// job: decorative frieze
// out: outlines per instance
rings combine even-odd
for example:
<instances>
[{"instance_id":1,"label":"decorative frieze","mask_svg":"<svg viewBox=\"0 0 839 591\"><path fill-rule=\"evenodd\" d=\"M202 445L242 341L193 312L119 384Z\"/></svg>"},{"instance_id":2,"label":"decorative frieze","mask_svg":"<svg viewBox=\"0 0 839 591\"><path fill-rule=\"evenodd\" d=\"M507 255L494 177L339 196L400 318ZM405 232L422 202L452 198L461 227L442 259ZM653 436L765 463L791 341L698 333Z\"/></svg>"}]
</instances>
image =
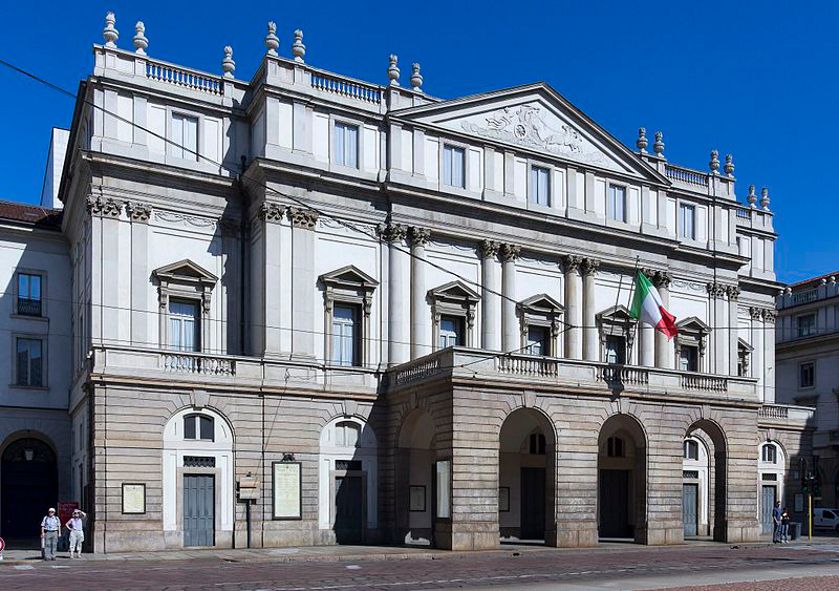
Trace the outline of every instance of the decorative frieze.
<instances>
[{"instance_id":1,"label":"decorative frieze","mask_svg":"<svg viewBox=\"0 0 839 591\"><path fill-rule=\"evenodd\" d=\"M409 231L410 238L413 245L419 246L423 246L427 245L431 235L431 231L427 229L416 227L411 227Z\"/></svg>"},{"instance_id":2,"label":"decorative frieze","mask_svg":"<svg viewBox=\"0 0 839 591\"><path fill-rule=\"evenodd\" d=\"M303 208L288 208L287 213L293 227L307 229L313 229L317 223L318 215L315 211Z\"/></svg>"},{"instance_id":3,"label":"decorative frieze","mask_svg":"<svg viewBox=\"0 0 839 591\"><path fill-rule=\"evenodd\" d=\"M510 261L515 261L519 257L521 250L520 246L504 243L499 245L498 253L501 260L505 262Z\"/></svg>"},{"instance_id":4,"label":"decorative frieze","mask_svg":"<svg viewBox=\"0 0 839 591\"><path fill-rule=\"evenodd\" d=\"M498 255L501 244L495 241L485 239L480 242L479 247L479 251L482 258L492 258Z\"/></svg>"},{"instance_id":5,"label":"decorative frieze","mask_svg":"<svg viewBox=\"0 0 839 591\"><path fill-rule=\"evenodd\" d=\"M401 224L388 222L387 224L379 224L376 229L376 232L382 240L388 242L401 241L405 239L408 233L408 228Z\"/></svg>"},{"instance_id":6,"label":"decorative frieze","mask_svg":"<svg viewBox=\"0 0 839 591\"><path fill-rule=\"evenodd\" d=\"M150 205L136 202L130 202L126 204L126 211L129 215L129 219L133 222L142 223L148 223L151 217L152 209Z\"/></svg>"},{"instance_id":7,"label":"decorative frieze","mask_svg":"<svg viewBox=\"0 0 839 591\"><path fill-rule=\"evenodd\" d=\"M117 218L121 215L123 206L122 202L109 197L105 198L100 196L96 197L88 197L87 202L87 208L90 214L100 216Z\"/></svg>"},{"instance_id":8,"label":"decorative frieze","mask_svg":"<svg viewBox=\"0 0 839 591\"><path fill-rule=\"evenodd\" d=\"M275 203L264 202L262 205L259 212L259 217L267 222L275 223L279 223L281 222L286 211L286 207Z\"/></svg>"},{"instance_id":9,"label":"decorative frieze","mask_svg":"<svg viewBox=\"0 0 839 591\"><path fill-rule=\"evenodd\" d=\"M161 221L172 223L180 223L192 226L198 228L206 228L213 227L217 224L215 219L188 215L175 212L163 211L155 211L155 218Z\"/></svg>"}]
</instances>

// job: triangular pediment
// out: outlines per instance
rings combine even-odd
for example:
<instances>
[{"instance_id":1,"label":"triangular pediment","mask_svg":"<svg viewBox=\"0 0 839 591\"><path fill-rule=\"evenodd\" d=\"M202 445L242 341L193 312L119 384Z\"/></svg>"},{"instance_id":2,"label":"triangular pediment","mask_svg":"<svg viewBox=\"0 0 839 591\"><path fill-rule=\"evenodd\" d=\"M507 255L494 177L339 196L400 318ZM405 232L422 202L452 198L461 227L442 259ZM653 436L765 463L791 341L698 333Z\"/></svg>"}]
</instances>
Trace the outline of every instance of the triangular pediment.
<instances>
[{"instance_id":1,"label":"triangular pediment","mask_svg":"<svg viewBox=\"0 0 839 591\"><path fill-rule=\"evenodd\" d=\"M215 283L219 278L199 265L188 259L185 259L180 261L168 264L157 269L152 272L153 276L159 278L171 279L175 278L183 280L187 279L190 280L211 283Z\"/></svg>"},{"instance_id":2,"label":"triangular pediment","mask_svg":"<svg viewBox=\"0 0 839 591\"><path fill-rule=\"evenodd\" d=\"M454 281L430 290L429 289L428 296L433 299L462 300L480 300L479 294L473 290L464 283L460 281Z\"/></svg>"},{"instance_id":3,"label":"triangular pediment","mask_svg":"<svg viewBox=\"0 0 839 591\"><path fill-rule=\"evenodd\" d=\"M690 316L677 323L678 332L690 332L707 333L710 329L708 325L700 319L694 316Z\"/></svg>"},{"instance_id":4,"label":"triangular pediment","mask_svg":"<svg viewBox=\"0 0 839 591\"><path fill-rule=\"evenodd\" d=\"M596 318L601 321L605 320L607 321L621 323L632 323L636 322L636 318L632 317L628 309L623 305L615 305L597 314Z\"/></svg>"},{"instance_id":5,"label":"triangular pediment","mask_svg":"<svg viewBox=\"0 0 839 591\"><path fill-rule=\"evenodd\" d=\"M656 183L669 184L668 180L545 83L530 85L395 111L392 117L453 133L475 137L483 143L505 144L537 153L544 158L554 158L628 175Z\"/></svg>"},{"instance_id":6,"label":"triangular pediment","mask_svg":"<svg viewBox=\"0 0 839 591\"><path fill-rule=\"evenodd\" d=\"M558 313L563 311L564 309L563 305L549 295L542 293L530 297L520 302L519 306L524 309L536 312L547 313Z\"/></svg>"},{"instance_id":7,"label":"triangular pediment","mask_svg":"<svg viewBox=\"0 0 839 591\"><path fill-rule=\"evenodd\" d=\"M364 285L373 287L378 286L379 282L353 265L349 265L320 276L320 280L326 283L337 283L351 285Z\"/></svg>"}]
</instances>

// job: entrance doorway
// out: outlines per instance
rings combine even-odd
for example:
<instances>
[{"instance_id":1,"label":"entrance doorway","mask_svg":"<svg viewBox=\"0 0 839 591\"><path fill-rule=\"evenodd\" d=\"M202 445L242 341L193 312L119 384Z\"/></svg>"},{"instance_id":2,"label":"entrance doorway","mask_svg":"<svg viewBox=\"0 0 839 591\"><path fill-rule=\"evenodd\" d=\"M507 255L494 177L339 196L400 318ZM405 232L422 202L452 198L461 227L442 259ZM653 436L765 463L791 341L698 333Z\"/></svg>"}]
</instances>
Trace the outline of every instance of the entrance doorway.
<instances>
[{"instance_id":1,"label":"entrance doorway","mask_svg":"<svg viewBox=\"0 0 839 591\"><path fill-rule=\"evenodd\" d=\"M599 434L598 475L598 529L600 538L629 538L638 543L646 543L646 439L642 426L633 416L620 414L608 418L604 423Z\"/></svg>"},{"instance_id":2,"label":"entrance doorway","mask_svg":"<svg viewBox=\"0 0 839 591\"><path fill-rule=\"evenodd\" d=\"M761 502L760 506L761 524L761 532L764 534L773 534L773 521L772 514L777 498L777 490L775 485L762 485L761 492Z\"/></svg>"},{"instance_id":3,"label":"entrance doorway","mask_svg":"<svg viewBox=\"0 0 839 591\"><path fill-rule=\"evenodd\" d=\"M698 526L697 514L698 512L699 485L695 483L685 483L683 486L683 513L684 533L685 537L697 536Z\"/></svg>"},{"instance_id":4,"label":"entrance doorway","mask_svg":"<svg viewBox=\"0 0 839 591\"><path fill-rule=\"evenodd\" d=\"M363 480L361 475L349 475L335 476L335 515L334 530L337 544L361 544L364 540L364 509Z\"/></svg>"},{"instance_id":5,"label":"entrance doorway","mask_svg":"<svg viewBox=\"0 0 839 591\"><path fill-rule=\"evenodd\" d=\"M521 471L521 538L525 540L544 540L545 536L546 501L545 488L545 468L539 468L523 467Z\"/></svg>"},{"instance_id":6,"label":"entrance doorway","mask_svg":"<svg viewBox=\"0 0 839 591\"><path fill-rule=\"evenodd\" d=\"M38 546L38 527L49 506L55 507L58 499L57 488L57 463L55 453L45 442L34 438L24 438L15 441L8 445L2 455L0 478L2 489L0 504L0 515L2 519L0 526L0 534L7 542L17 547L29 543Z\"/></svg>"},{"instance_id":7,"label":"entrance doorway","mask_svg":"<svg viewBox=\"0 0 839 591\"><path fill-rule=\"evenodd\" d=\"M201 546L215 546L215 477L212 475L184 474L183 479L183 518L184 546L194 547Z\"/></svg>"}]
</instances>

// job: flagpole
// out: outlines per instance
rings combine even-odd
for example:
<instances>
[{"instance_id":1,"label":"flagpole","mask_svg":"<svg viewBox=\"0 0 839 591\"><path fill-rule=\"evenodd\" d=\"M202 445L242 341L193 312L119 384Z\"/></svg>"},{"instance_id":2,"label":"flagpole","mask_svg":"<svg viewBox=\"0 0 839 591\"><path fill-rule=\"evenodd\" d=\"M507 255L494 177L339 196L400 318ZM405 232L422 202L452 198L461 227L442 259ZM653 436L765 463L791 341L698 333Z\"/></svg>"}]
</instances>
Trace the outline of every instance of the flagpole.
<instances>
[{"instance_id":1,"label":"flagpole","mask_svg":"<svg viewBox=\"0 0 839 591\"><path fill-rule=\"evenodd\" d=\"M629 308L631 309L632 305L632 301L634 294L637 275L639 269L640 255L636 255L636 260L632 276L633 278L629 296ZM627 358L631 359L632 346L638 338L638 333L640 325L640 318L635 324L635 335L631 341L627 345ZM629 333L629 320L627 317L627 323L626 332Z\"/></svg>"}]
</instances>

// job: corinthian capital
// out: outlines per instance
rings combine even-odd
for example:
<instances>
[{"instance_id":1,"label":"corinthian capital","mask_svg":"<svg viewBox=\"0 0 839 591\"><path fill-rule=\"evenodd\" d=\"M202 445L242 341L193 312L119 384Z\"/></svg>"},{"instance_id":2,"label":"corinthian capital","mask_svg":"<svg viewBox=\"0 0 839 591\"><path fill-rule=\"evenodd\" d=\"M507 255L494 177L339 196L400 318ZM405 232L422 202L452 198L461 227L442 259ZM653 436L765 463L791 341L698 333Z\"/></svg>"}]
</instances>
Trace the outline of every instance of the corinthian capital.
<instances>
[{"instance_id":1,"label":"corinthian capital","mask_svg":"<svg viewBox=\"0 0 839 591\"><path fill-rule=\"evenodd\" d=\"M730 301L738 301L741 291L741 290L738 286L728 286L726 291Z\"/></svg>"},{"instance_id":2,"label":"corinthian capital","mask_svg":"<svg viewBox=\"0 0 839 591\"><path fill-rule=\"evenodd\" d=\"M268 222L277 223L281 221L286 210L285 206L274 203L269 203L267 202L262 204L259 213L260 218Z\"/></svg>"},{"instance_id":3,"label":"corinthian capital","mask_svg":"<svg viewBox=\"0 0 839 591\"><path fill-rule=\"evenodd\" d=\"M654 275L651 278L654 285L658 288L668 288L672 281L672 278L668 272L664 271L656 271Z\"/></svg>"},{"instance_id":4,"label":"corinthian capital","mask_svg":"<svg viewBox=\"0 0 839 591\"><path fill-rule=\"evenodd\" d=\"M482 258L490 258L494 257L498 254L500 246L498 242L490 240L482 240L479 245L479 250Z\"/></svg>"},{"instance_id":5,"label":"corinthian capital","mask_svg":"<svg viewBox=\"0 0 839 591\"><path fill-rule=\"evenodd\" d=\"M293 227L297 227L307 229L312 229L314 228L319 216L315 211L303 208L288 208L288 215Z\"/></svg>"},{"instance_id":6,"label":"corinthian capital","mask_svg":"<svg viewBox=\"0 0 839 591\"><path fill-rule=\"evenodd\" d=\"M710 282L706 284L706 290L711 298L715 299L724 297L727 292L727 286L714 282Z\"/></svg>"},{"instance_id":7,"label":"corinthian capital","mask_svg":"<svg viewBox=\"0 0 839 591\"><path fill-rule=\"evenodd\" d=\"M87 210L93 215L117 218L121 215L123 203L112 198L104 198L100 196L96 197L90 196L87 200Z\"/></svg>"},{"instance_id":8,"label":"corinthian capital","mask_svg":"<svg viewBox=\"0 0 839 591\"><path fill-rule=\"evenodd\" d=\"M583 259L582 257L575 255L567 255L563 257L564 269L566 273L576 272L580 272L581 267Z\"/></svg>"},{"instance_id":9,"label":"corinthian capital","mask_svg":"<svg viewBox=\"0 0 839 591\"><path fill-rule=\"evenodd\" d=\"M408 230L406 226L389 222L386 224L379 224L377 227L377 232L380 238L385 241L388 242L400 241L405 239Z\"/></svg>"},{"instance_id":10,"label":"corinthian capital","mask_svg":"<svg viewBox=\"0 0 839 591\"><path fill-rule=\"evenodd\" d=\"M597 259L587 257L582 260L581 267L581 271L583 275L595 274L600 265L600 261Z\"/></svg>"},{"instance_id":11,"label":"corinthian capital","mask_svg":"<svg viewBox=\"0 0 839 591\"><path fill-rule=\"evenodd\" d=\"M152 207L146 204L134 202L126 203L126 210L129 215L130 220L133 222L147 223L151 217Z\"/></svg>"},{"instance_id":12,"label":"corinthian capital","mask_svg":"<svg viewBox=\"0 0 839 591\"><path fill-rule=\"evenodd\" d=\"M499 245L499 255L502 261L514 261L520 256L521 248L520 246L504 243Z\"/></svg>"},{"instance_id":13,"label":"corinthian capital","mask_svg":"<svg viewBox=\"0 0 839 591\"><path fill-rule=\"evenodd\" d=\"M412 244L419 246L424 246L428 243L431 234L430 230L417 227L411 227L409 233L411 240Z\"/></svg>"}]
</instances>

